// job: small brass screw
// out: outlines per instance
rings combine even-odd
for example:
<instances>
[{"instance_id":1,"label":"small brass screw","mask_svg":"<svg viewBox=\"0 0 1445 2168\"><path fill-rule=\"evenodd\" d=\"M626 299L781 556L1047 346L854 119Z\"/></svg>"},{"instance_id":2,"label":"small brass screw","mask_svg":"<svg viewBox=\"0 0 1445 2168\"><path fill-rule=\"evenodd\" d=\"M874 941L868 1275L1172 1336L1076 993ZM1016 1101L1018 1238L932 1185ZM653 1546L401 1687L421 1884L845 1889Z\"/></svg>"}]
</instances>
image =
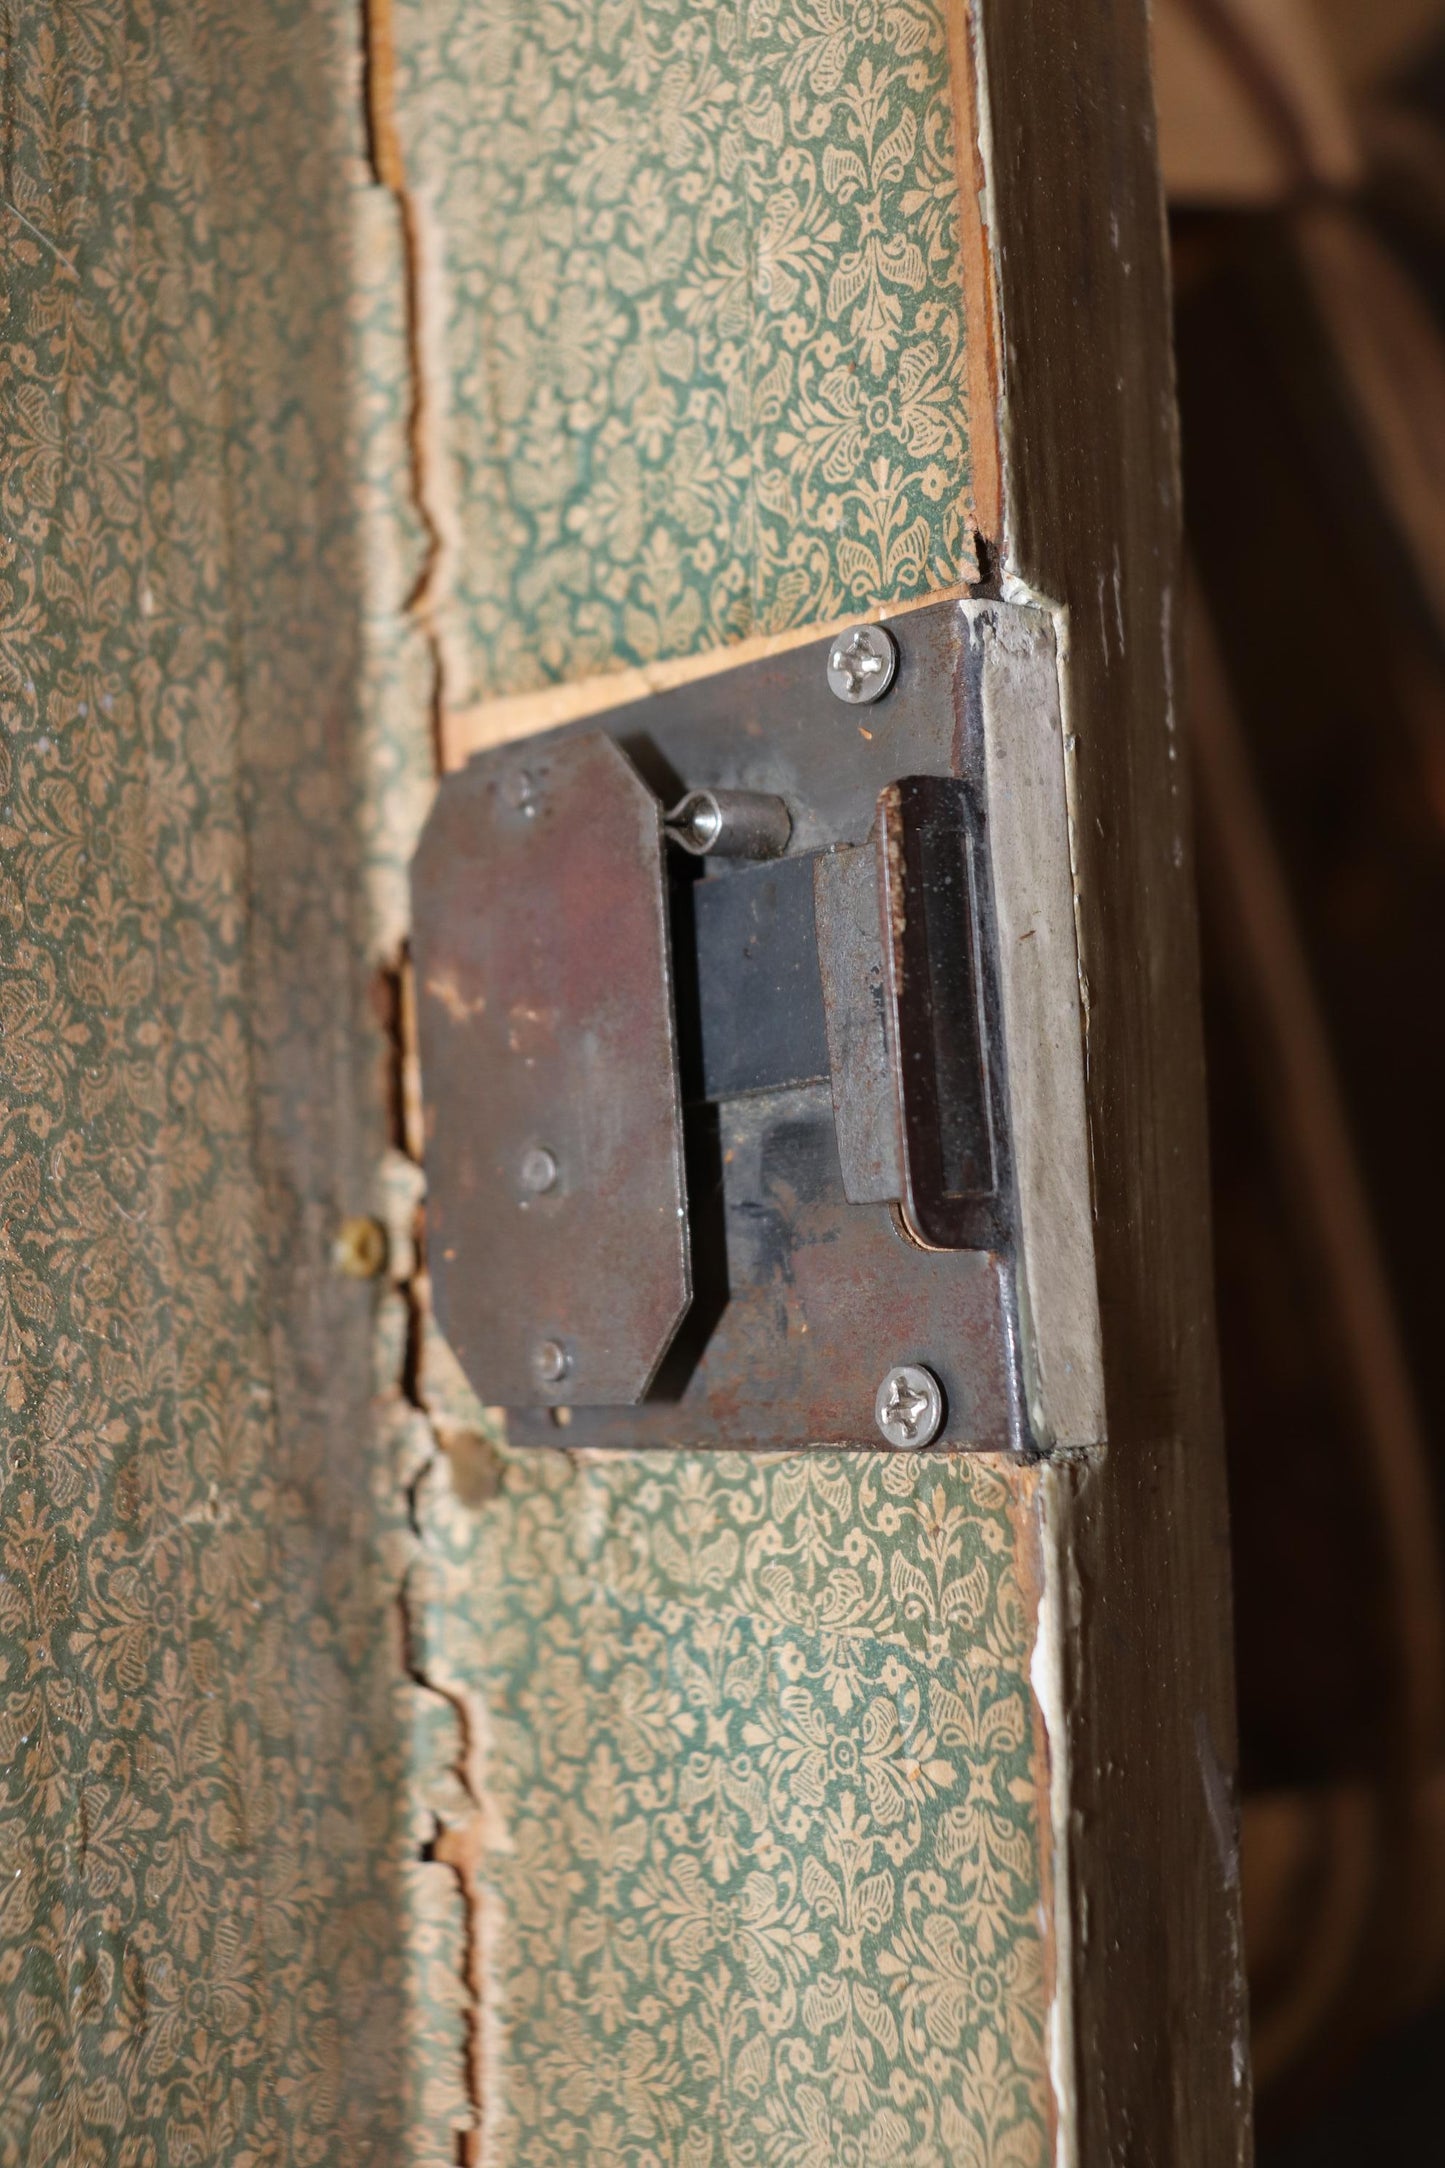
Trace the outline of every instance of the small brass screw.
<instances>
[{"instance_id":1,"label":"small brass screw","mask_svg":"<svg viewBox=\"0 0 1445 2168\"><path fill-rule=\"evenodd\" d=\"M388 1253L388 1243L385 1229L375 1218L363 1215L351 1215L342 1220L333 1243L331 1255L333 1267L339 1274L357 1281L376 1278L384 1269Z\"/></svg>"}]
</instances>

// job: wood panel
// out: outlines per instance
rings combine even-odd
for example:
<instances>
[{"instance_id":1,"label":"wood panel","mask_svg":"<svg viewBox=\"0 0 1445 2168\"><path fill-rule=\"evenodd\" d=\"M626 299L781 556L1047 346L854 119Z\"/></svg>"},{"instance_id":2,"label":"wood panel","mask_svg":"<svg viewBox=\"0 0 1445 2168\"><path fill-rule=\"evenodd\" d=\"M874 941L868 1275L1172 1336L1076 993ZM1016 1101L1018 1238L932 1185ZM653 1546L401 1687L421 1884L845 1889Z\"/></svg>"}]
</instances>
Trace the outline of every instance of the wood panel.
<instances>
[{"instance_id":1,"label":"wood panel","mask_svg":"<svg viewBox=\"0 0 1445 2168\"><path fill-rule=\"evenodd\" d=\"M1067 701L1109 1435L1107 1450L1045 1483L1060 1670L1055 1751L1056 1874L1068 1906L1058 1925L1071 2008L1054 2067L1076 2160L1216 2165L1248 2156L1248 2056L1240 1954L1227 1521L1213 1335L1203 1085L1189 811L1177 706L1180 538L1165 255L1153 128L1146 9L1097 1L1024 7L983 0L983 159L1001 327L1000 412L1004 483L1003 573L1068 611Z\"/></svg>"}]
</instances>

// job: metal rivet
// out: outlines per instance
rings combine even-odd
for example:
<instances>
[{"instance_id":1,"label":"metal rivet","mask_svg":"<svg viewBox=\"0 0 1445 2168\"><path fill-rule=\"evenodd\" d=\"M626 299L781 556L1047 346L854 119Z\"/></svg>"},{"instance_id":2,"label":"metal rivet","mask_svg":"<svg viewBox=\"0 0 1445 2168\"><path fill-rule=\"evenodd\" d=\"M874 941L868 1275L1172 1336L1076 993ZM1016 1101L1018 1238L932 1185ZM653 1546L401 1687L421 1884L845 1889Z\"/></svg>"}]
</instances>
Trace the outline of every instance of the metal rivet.
<instances>
[{"instance_id":1,"label":"metal rivet","mask_svg":"<svg viewBox=\"0 0 1445 2168\"><path fill-rule=\"evenodd\" d=\"M537 809L537 786L533 776L528 770L516 770L504 779L501 789L503 801L510 810L529 818L534 817Z\"/></svg>"},{"instance_id":2,"label":"metal rivet","mask_svg":"<svg viewBox=\"0 0 1445 2168\"><path fill-rule=\"evenodd\" d=\"M333 1268L344 1276L359 1280L371 1279L379 1275L387 1262L388 1244L385 1228L370 1216L354 1215L344 1219L337 1231L331 1253Z\"/></svg>"},{"instance_id":3,"label":"metal rivet","mask_svg":"<svg viewBox=\"0 0 1445 2168\"><path fill-rule=\"evenodd\" d=\"M830 648L827 663L827 677L830 688L838 698L850 704L872 704L884 694L892 682L897 667L898 651L893 636L881 625L864 623L839 636Z\"/></svg>"},{"instance_id":4,"label":"metal rivet","mask_svg":"<svg viewBox=\"0 0 1445 2168\"><path fill-rule=\"evenodd\" d=\"M551 1151L542 1146L533 1146L524 1153L520 1168L520 1178L523 1189L534 1195L544 1195L556 1185L559 1172L557 1160Z\"/></svg>"},{"instance_id":5,"label":"metal rivet","mask_svg":"<svg viewBox=\"0 0 1445 2168\"><path fill-rule=\"evenodd\" d=\"M899 1365L890 1370L881 1382L875 1401L875 1417L879 1431L890 1446L903 1450L927 1448L937 1435L945 1417L942 1390L934 1375L921 1365Z\"/></svg>"},{"instance_id":6,"label":"metal rivet","mask_svg":"<svg viewBox=\"0 0 1445 2168\"><path fill-rule=\"evenodd\" d=\"M539 1343L534 1354L534 1365L538 1378L544 1385L555 1386L561 1383L570 1370L570 1359L566 1350L561 1343L553 1339L547 1339Z\"/></svg>"}]
</instances>

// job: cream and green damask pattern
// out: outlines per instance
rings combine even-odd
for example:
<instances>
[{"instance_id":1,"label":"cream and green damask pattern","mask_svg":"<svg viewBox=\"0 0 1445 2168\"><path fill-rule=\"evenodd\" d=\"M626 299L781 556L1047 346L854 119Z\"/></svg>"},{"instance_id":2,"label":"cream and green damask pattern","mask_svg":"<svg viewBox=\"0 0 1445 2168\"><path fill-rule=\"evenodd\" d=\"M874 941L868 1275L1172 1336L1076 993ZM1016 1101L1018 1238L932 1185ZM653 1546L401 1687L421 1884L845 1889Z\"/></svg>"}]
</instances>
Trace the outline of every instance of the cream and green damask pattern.
<instances>
[{"instance_id":1,"label":"cream and green damask pattern","mask_svg":"<svg viewBox=\"0 0 1445 2168\"><path fill-rule=\"evenodd\" d=\"M1028 1663L1035 1623L1018 1576L1020 1498L984 1462L865 1456L502 1457L480 1511L462 1505L438 1470L418 1501L429 1553L429 1601L418 1631L425 1665L469 1708L484 1832L479 1916L488 1980L483 2039L489 2159L540 2168L1041 2168L1048 2155L1038 1821L1041 1792Z\"/></svg>"},{"instance_id":2,"label":"cream and green damask pattern","mask_svg":"<svg viewBox=\"0 0 1445 2168\"><path fill-rule=\"evenodd\" d=\"M382 1140L381 1052L362 969L367 933L356 810L360 575L350 411L351 200L360 172L352 9L292 0L0 0L0 279L0 2162L7 2168L270 2168L422 2158L411 2134L449 2114L411 2096L406 1925L447 1876L422 1864L407 1781L412 1695L399 1667L399 1584L414 1545L392 1461L406 1437L394 1389L376 1421L369 1364L375 1295L327 1270L336 1214L366 1199ZM460 2023L430 2025L455 2071ZM455 2158L447 2132L425 2158Z\"/></svg>"},{"instance_id":3,"label":"cream and green damask pattern","mask_svg":"<svg viewBox=\"0 0 1445 2168\"><path fill-rule=\"evenodd\" d=\"M398 62L397 119L415 225L424 365L430 367L431 509L446 561L439 622L450 706L789 628L969 578L973 568L956 182L944 0L392 0Z\"/></svg>"},{"instance_id":4,"label":"cream and green damask pattern","mask_svg":"<svg viewBox=\"0 0 1445 2168\"><path fill-rule=\"evenodd\" d=\"M492 1449L433 1341L422 1375L460 1476L433 1465L415 1495L425 1563L412 1587L415 1664L458 1711L464 1795L439 1804L439 1850L461 1861L469 1890L483 2161L541 2168L1043 2168L1050 2155L1042 1773L1028 1673L1037 1620L1027 1578L1028 1483L1019 1470L882 1455L573 1457ZM390 92L410 240L418 366L415 467L432 543L424 593L445 710L545 682L673 658L967 580L973 572L963 310L946 18L942 0L390 0L397 69Z\"/></svg>"},{"instance_id":5,"label":"cream and green damask pattern","mask_svg":"<svg viewBox=\"0 0 1445 2168\"><path fill-rule=\"evenodd\" d=\"M684 651L956 581L972 564L944 16L935 1L393 0L404 201L368 180L360 104L360 10L334 0L0 0L0 414L0 2168L278 2168L340 2161L445 2168L476 2109L487 2166L1040 2168L1047 2156L1041 1841L1021 1478L968 1462L486 1456L461 1496L404 1390L418 1324L407 1288L418 1177L386 1144L387 1062L407 851L427 795L435 704ZM336 1218L371 1206L392 1224L394 1285L379 1295L328 1270Z\"/></svg>"}]
</instances>

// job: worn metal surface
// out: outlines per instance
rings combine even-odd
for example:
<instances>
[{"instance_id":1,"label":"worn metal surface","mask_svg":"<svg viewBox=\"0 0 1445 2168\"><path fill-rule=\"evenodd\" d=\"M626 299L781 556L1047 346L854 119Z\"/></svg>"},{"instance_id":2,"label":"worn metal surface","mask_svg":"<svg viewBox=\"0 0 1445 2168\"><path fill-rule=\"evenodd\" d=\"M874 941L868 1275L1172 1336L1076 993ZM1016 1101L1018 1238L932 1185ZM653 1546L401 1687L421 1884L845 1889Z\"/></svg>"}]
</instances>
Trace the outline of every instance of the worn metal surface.
<instances>
[{"instance_id":1,"label":"worn metal surface","mask_svg":"<svg viewBox=\"0 0 1445 2168\"><path fill-rule=\"evenodd\" d=\"M843 1188L854 1204L890 1202L903 1197L903 1175L896 1076L888 1041L878 866L873 842L818 855L813 864L816 937L830 1060L830 1076Z\"/></svg>"},{"instance_id":2,"label":"worn metal surface","mask_svg":"<svg viewBox=\"0 0 1445 2168\"><path fill-rule=\"evenodd\" d=\"M993 1109L1002 1098L1001 1025L991 988L984 923L987 906L979 868L981 824L962 778L906 777L889 786L881 798L878 859L884 933L884 980L890 1051L896 1068L901 1114L904 1219L913 1235L930 1248L985 1246L1001 1238L1006 1214L999 1209L1004 1140Z\"/></svg>"},{"instance_id":3,"label":"worn metal surface","mask_svg":"<svg viewBox=\"0 0 1445 2168\"><path fill-rule=\"evenodd\" d=\"M972 670L983 743L989 826L989 891L994 918L1001 1031L1011 1054L1000 1086L1007 1102L1006 1134L1010 1154L1026 1387L1032 1432L1039 1445L1078 1448L1104 1441L1107 1431L1090 1138L1085 1091L1084 1035L1063 732L1052 628L1037 614L976 610L971 620Z\"/></svg>"},{"instance_id":4,"label":"worn metal surface","mask_svg":"<svg viewBox=\"0 0 1445 2168\"><path fill-rule=\"evenodd\" d=\"M604 725L669 807L693 788L743 789L779 796L793 820L788 857L868 838L881 789L900 775L966 773L982 782L981 745L965 680L968 648L967 604L943 603L916 611L897 623L898 671L886 699L866 711L849 707L832 696L825 676L829 642L817 641L608 711ZM593 718L527 743L551 743L598 726Z\"/></svg>"},{"instance_id":5,"label":"worn metal surface","mask_svg":"<svg viewBox=\"0 0 1445 2168\"><path fill-rule=\"evenodd\" d=\"M476 1389L492 1402L514 1405L533 1399L623 1405L643 1395L690 1299L682 1139L660 805L611 739L596 731L474 763L442 789L413 867L419 1035L427 1092L428 1252L437 1318ZM542 1150L555 1161L556 1178L541 1192L525 1177Z\"/></svg>"},{"instance_id":6,"label":"worn metal surface","mask_svg":"<svg viewBox=\"0 0 1445 2168\"><path fill-rule=\"evenodd\" d=\"M745 1092L825 1079L830 1069L814 922L812 862L794 859L738 871L691 884L687 898L694 939L702 1098L715 1101Z\"/></svg>"},{"instance_id":7,"label":"worn metal surface","mask_svg":"<svg viewBox=\"0 0 1445 2168\"><path fill-rule=\"evenodd\" d=\"M821 1085L739 1097L718 1107L706 1154L712 1168L711 1210L699 1231L697 1322L711 1326L701 1350L689 1345L690 1319L674 1351L682 1377L666 1366L655 1397L636 1409L574 1407L566 1431L556 1430L546 1409L520 1409L509 1418L515 1442L580 1445L877 1446L874 1401L880 1377L899 1361L923 1363L940 1378L948 1407L939 1447L1008 1450L1025 1442L1015 1386L1013 1296L1007 1260L986 1252L928 1253L905 1241L887 1205L852 1206L843 1195L829 1087ZM695 1195L703 1186L697 1163L690 1170Z\"/></svg>"}]
</instances>

